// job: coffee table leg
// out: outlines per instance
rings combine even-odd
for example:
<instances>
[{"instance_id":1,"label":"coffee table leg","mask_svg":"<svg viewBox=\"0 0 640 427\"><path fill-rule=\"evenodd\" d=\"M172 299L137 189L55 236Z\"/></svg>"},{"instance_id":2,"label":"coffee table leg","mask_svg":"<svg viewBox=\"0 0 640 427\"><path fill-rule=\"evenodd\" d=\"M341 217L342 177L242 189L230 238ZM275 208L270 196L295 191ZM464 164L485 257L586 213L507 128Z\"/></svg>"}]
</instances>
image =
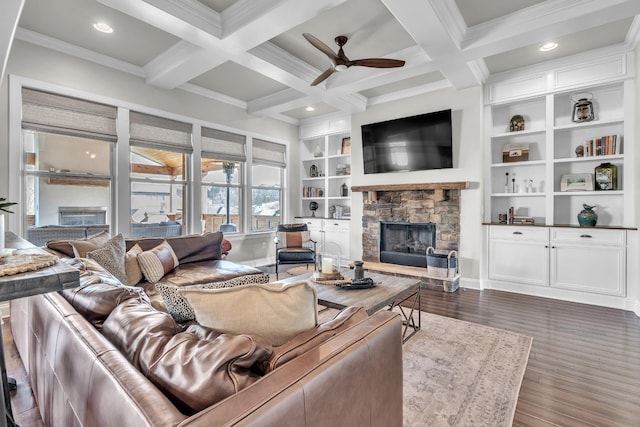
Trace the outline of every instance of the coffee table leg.
<instances>
[{"instance_id":1,"label":"coffee table leg","mask_svg":"<svg viewBox=\"0 0 640 427\"><path fill-rule=\"evenodd\" d=\"M389 310L392 310L396 306L398 307L402 317L404 326L403 333L403 343L404 343L421 329L421 313L420 308L421 298L420 287L418 287L415 293L413 293L400 300L396 301L390 305ZM405 311L406 308L400 304L413 297L413 302L409 310L408 315ZM413 316L416 309L417 306L417 314L418 318L417 325ZM407 335L408 330L411 329L411 333Z\"/></svg>"}]
</instances>

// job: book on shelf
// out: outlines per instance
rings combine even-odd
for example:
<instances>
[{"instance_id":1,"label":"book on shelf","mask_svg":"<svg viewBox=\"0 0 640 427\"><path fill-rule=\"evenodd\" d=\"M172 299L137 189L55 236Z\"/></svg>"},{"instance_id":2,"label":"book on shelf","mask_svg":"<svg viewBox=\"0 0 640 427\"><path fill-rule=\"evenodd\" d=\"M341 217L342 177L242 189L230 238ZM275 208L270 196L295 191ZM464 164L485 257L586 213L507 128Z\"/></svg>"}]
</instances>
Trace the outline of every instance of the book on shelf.
<instances>
[{"instance_id":1,"label":"book on shelf","mask_svg":"<svg viewBox=\"0 0 640 427\"><path fill-rule=\"evenodd\" d=\"M622 154L622 135L617 134L615 135L609 135L587 140L584 142L583 147L584 157L589 157L609 155L617 155Z\"/></svg>"},{"instance_id":2,"label":"book on shelf","mask_svg":"<svg viewBox=\"0 0 640 427\"><path fill-rule=\"evenodd\" d=\"M533 217L526 216L514 215L512 218L512 224L534 224L534 220Z\"/></svg>"},{"instance_id":3,"label":"book on shelf","mask_svg":"<svg viewBox=\"0 0 640 427\"><path fill-rule=\"evenodd\" d=\"M303 194L302 193L302 197L308 198L309 197L323 197L324 195L324 189L315 187L304 186L302 190Z\"/></svg>"}]
</instances>

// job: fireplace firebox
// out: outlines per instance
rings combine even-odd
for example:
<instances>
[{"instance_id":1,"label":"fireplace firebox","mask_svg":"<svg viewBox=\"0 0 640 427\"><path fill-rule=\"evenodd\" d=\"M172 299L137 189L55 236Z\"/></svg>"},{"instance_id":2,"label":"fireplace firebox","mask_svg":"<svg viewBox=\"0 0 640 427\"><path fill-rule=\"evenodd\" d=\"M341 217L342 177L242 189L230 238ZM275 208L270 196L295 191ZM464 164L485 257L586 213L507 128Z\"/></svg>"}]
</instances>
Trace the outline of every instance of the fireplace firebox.
<instances>
[{"instance_id":1,"label":"fireplace firebox","mask_svg":"<svg viewBox=\"0 0 640 427\"><path fill-rule=\"evenodd\" d=\"M380 262L419 267L426 267L426 252L428 247L436 248L436 223L431 222L424 223L390 222L380 221Z\"/></svg>"}]
</instances>

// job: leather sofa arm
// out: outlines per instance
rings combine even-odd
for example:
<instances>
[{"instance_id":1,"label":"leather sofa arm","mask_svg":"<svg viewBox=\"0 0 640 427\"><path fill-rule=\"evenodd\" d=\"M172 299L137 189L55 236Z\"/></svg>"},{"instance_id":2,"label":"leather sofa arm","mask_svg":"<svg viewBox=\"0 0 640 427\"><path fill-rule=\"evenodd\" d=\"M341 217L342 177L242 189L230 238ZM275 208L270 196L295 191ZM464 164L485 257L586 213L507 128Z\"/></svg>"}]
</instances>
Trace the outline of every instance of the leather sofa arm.
<instances>
[{"instance_id":1,"label":"leather sofa arm","mask_svg":"<svg viewBox=\"0 0 640 427\"><path fill-rule=\"evenodd\" d=\"M308 427L335 425L392 427L402 425L403 396L402 385L403 374L402 363L401 320L397 314L381 311L364 320L313 349L281 366L248 388L185 420L181 427L207 427L213 425L225 425L244 426L253 425L268 426L296 425Z\"/></svg>"}]
</instances>

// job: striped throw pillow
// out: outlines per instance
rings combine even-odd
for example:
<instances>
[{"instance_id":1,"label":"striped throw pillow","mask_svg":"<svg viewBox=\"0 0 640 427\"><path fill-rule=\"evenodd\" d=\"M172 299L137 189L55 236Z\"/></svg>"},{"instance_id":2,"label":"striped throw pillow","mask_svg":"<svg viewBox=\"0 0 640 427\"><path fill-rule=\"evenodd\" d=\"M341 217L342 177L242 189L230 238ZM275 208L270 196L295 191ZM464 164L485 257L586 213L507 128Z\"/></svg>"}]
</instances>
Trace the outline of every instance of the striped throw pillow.
<instances>
[{"instance_id":1,"label":"striped throw pillow","mask_svg":"<svg viewBox=\"0 0 640 427\"><path fill-rule=\"evenodd\" d=\"M157 246L147 251L142 252L138 254L137 259L143 274L146 280L151 283L155 283L179 265L178 258L167 241L166 240Z\"/></svg>"}]
</instances>

